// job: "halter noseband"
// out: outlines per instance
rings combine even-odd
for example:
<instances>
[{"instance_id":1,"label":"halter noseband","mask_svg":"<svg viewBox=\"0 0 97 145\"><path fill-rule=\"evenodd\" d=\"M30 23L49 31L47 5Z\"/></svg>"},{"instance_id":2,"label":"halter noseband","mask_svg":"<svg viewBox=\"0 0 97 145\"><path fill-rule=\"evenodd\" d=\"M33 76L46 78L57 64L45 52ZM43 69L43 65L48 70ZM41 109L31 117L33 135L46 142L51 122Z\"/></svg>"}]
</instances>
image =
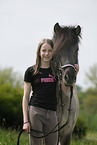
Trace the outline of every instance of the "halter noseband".
<instances>
[{"instance_id":1,"label":"halter noseband","mask_svg":"<svg viewBox=\"0 0 97 145\"><path fill-rule=\"evenodd\" d=\"M60 68L61 68L64 69L62 68L72 67L75 71L75 69L74 65L70 64L68 64L61 66L60 64Z\"/></svg>"}]
</instances>

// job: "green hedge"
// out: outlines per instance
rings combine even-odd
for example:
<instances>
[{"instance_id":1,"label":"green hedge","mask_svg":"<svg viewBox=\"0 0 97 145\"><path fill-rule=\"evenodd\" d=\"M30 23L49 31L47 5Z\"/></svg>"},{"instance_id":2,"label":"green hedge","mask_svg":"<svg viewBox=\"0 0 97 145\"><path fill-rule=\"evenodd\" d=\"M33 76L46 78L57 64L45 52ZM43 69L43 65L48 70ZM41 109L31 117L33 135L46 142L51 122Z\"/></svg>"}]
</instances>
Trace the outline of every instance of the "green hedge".
<instances>
[{"instance_id":1,"label":"green hedge","mask_svg":"<svg viewBox=\"0 0 97 145\"><path fill-rule=\"evenodd\" d=\"M87 123L84 119L83 117L79 117L77 121L74 129L73 134L75 138L80 139L85 136L86 136L87 130L88 128Z\"/></svg>"}]
</instances>

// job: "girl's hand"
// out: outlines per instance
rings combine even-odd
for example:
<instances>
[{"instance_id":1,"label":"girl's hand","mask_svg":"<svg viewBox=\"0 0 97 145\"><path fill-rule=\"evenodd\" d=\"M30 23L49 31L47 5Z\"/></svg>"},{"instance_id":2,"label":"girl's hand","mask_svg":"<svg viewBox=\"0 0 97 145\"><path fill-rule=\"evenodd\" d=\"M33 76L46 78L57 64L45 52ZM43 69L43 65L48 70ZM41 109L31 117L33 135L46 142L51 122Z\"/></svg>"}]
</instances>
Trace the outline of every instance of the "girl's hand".
<instances>
[{"instance_id":1,"label":"girl's hand","mask_svg":"<svg viewBox=\"0 0 97 145\"><path fill-rule=\"evenodd\" d=\"M27 124L26 122L23 126L23 128L28 134L30 131L30 125L28 121Z\"/></svg>"},{"instance_id":2,"label":"girl's hand","mask_svg":"<svg viewBox=\"0 0 97 145\"><path fill-rule=\"evenodd\" d=\"M76 76L78 74L79 70L79 65L77 64L73 65L75 66Z\"/></svg>"}]
</instances>

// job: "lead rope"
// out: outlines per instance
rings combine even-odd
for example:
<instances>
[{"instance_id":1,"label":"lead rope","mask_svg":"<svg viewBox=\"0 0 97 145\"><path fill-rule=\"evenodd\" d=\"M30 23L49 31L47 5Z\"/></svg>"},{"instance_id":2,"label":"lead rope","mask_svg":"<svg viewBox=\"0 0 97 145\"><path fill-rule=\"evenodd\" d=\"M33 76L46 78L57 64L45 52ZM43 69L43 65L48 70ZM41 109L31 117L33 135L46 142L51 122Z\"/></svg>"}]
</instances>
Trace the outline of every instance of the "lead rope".
<instances>
[{"instance_id":1,"label":"lead rope","mask_svg":"<svg viewBox=\"0 0 97 145\"><path fill-rule=\"evenodd\" d=\"M21 129L18 136L17 145L19 145L19 142L21 134L24 132L24 129Z\"/></svg>"},{"instance_id":2,"label":"lead rope","mask_svg":"<svg viewBox=\"0 0 97 145\"><path fill-rule=\"evenodd\" d=\"M68 124L70 115L71 107L71 103L73 95L73 86L70 86L71 93L70 98L70 102L68 112L68 117L66 123L64 124L56 130L51 133L55 133L55 132L60 130L66 126Z\"/></svg>"}]
</instances>

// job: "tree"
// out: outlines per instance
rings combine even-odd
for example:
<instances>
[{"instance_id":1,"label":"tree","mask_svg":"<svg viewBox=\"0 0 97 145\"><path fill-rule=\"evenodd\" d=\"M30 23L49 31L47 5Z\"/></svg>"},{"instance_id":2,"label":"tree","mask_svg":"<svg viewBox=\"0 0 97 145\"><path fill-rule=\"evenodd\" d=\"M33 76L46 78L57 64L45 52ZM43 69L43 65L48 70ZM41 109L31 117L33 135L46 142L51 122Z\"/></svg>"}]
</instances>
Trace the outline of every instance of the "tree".
<instances>
[{"instance_id":1,"label":"tree","mask_svg":"<svg viewBox=\"0 0 97 145\"><path fill-rule=\"evenodd\" d=\"M84 103L89 112L90 116L94 116L96 114L97 110L97 90L93 88L90 88L85 92Z\"/></svg>"},{"instance_id":2,"label":"tree","mask_svg":"<svg viewBox=\"0 0 97 145\"><path fill-rule=\"evenodd\" d=\"M97 89L97 64L95 64L91 67L90 68L90 72L85 74L87 75L86 76L88 80L89 80L91 84L93 84L96 89Z\"/></svg>"},{"instance_id":3,"label":"tree","mask_svg":"<svg viewBox=\"0 0 97 145\"><path fill-rule=\"evenodd\" d=\"M97 89L93 88L89 88L84 92L80 92L79 97L79 105L80 103L79 115L80 117L85 119L88 125L88 126L91 130L95 128L96 131L97 129L97 125L94 123L97 122Z\"/></svg>"},{"instance_id":4,"label":"tree","mask_svg":"<svg viewBox=\"0 0 97 145\"><path fill-rule=\"evenodd\" d=\"M23 88L23 82L21 77L19 73L15 73L12 68L6 68L4 69L0 69L0 123L2 126L2 120L5 120L6 123L4 123L8 126L17 126L21 124L22 122L22 111L21 106L22 102Z\"/></svg>"},{"instance_id":5,"label":"tree","mask_svg":"<svg viewBox=\"0 0 97 145\"><path fill-rule=\"evenodd\" d=\"M0 85L7 84L13 85L11 86L14 87L21 87L19 88L23 87L23 82L20 74L19 73L13 72L13 68L11 66L10 68L0 69Z\"/></svg>"}]
</instances>

